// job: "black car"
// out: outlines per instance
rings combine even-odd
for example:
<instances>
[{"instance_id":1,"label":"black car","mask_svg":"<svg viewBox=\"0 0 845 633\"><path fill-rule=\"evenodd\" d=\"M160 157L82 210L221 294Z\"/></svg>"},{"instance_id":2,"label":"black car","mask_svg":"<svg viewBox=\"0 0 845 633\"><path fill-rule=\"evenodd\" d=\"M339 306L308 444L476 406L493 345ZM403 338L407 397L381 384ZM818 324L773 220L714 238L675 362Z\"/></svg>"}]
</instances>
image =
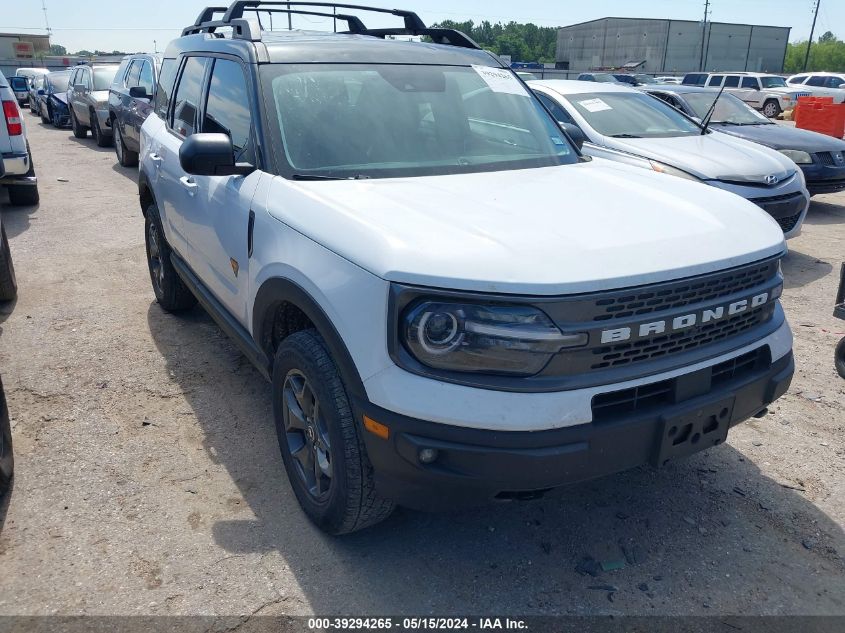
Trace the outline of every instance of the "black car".
<instances>
[{"instance_id":1,"label":"black car","mask_svg":"<svg viewBox=\"0 0 845 633\"><path fill-rule=\"evenodd\" d=\"M755 110L734 95L722 93L711 118L710 127L715 130L764 145L781 152L790 158L802 169L811 195L839 192L845 189L845 141L815 132L777 124ZM718 94L718 90L685 85L662 85L644 88L647 92L677 108L689 116L703 120Z\"/></svg>"},{"instance_id":2,"label":"black car","mask_svg":"<svg viewBox=\"0 0 845 633\"><path fill-rule=\"evenodd\" d=\"M123 59L110 88L108 100L109 119L113 133L115 151L120 164L124 166L134 166L138 164L138 153L140 149L140 129L143 123L152 110L152 104L159 71L161 66L161 56L145 54L129 55Z\"/></svg>"},{"instance_id":3,"label":"black car","mask_svg":"<svg viewBox=\"0 0 845 633\"><path fill-rule=\"evenodd\" d=\"M51 123L56 127L67 127L70 123L67 92L70 75L70 71L49 72L44 78L44 87L38 91L39 101L39 113L44 123Z\"/></svg>"}]
</instances>

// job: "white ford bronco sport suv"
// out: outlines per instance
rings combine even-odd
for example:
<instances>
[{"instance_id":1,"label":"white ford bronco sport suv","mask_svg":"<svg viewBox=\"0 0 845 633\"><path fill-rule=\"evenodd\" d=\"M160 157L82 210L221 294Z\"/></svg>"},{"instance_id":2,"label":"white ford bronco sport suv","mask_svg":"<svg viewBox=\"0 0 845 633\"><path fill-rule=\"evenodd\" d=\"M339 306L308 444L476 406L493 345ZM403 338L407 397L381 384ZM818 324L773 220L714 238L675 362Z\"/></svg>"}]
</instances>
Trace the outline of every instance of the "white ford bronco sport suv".
<instances>
[{"instance_id":1,"label":"white ford bronco sport suv","mask_svg":"<svg viewBox=\"0 0 845 633\"><path fill-rule=\"evenodd\" d=\"M759 413L786 391L793 373L792 336L778 299L783 286L778 261L786 251L781 229L764 211L732 193L624 165L583 157L536 97L510 70L460 32L426 27L413 12L338 5L238 1L223 13L210 7L165 50L153 112L142 126L139 183L150 274L157 302L167 311L187 310L199 301L272 384L274 414L282 456L294 492L308 517L331 534L353 531L385 519L395 504L432 510L492 500L536 497L555 487L648 463L657 465L724 442L730 427ZM334 17L348 25L344 33L264 32L254 12L260 8L265 26L268 11ZM349 9L386 12L404 20L402 28L368 29ZM425 42L397 41L388 35L425 35Z\"/></svg>"}]
</instances>

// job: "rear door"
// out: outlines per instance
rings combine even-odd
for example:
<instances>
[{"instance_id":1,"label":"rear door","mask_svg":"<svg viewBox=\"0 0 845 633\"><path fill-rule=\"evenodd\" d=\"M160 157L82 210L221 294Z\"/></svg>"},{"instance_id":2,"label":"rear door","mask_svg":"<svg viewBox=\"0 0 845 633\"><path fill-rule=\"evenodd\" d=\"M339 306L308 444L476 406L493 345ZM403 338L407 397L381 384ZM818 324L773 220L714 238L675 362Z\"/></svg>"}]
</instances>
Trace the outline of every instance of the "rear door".
<instances>
[{"instance_id":1,"label":"rear door","mask_svg":"<svg viewBox=\"0 0 845 633\"><path fill-rule=\"evenodd\" d=\"M166 130L157 134L158 146L151 149L149 160L158 174L157 198L168 243L184 258L188 259L188 245L184 228L184 216L194 214L192 207L197 204L195 186L181 168L179 157L179 150L184 139L197 131L200 106L208 59L200 56L190 56L185 59L175 87L168 115Z\"/></svg>"}]
</instances>

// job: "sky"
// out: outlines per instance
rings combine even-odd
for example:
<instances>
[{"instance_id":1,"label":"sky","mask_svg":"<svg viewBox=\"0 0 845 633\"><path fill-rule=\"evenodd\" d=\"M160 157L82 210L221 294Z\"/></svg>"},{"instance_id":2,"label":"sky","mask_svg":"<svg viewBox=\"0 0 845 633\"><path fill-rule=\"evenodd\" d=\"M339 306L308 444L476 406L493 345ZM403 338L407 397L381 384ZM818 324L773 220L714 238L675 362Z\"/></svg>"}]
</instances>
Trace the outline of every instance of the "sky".
<instances>
[{"instance_id":1,"label":"sky","mask_svg":"<svg viewBox=\"0 0 845 633\"><path fill-rule=\"evenodd\" d=\"M63 45L71 52L83 49L118 50L133 52L163 50L170 39L178 37L182 28L192 23L208 2L196 0L111 0L107 3L97 0L45 0L48 20L53 32L51 43ZM704 0L549 0L356 0L353 4L414 9L427 24L450 18L455 21L474 20L532 22L544 26L562 26L607 16L701 20L704 12ZM711 0L710 20L792 27L791 41L806 39L810 30L814 0ZM6 7L0 14L0 32L43 33L45 28L42 0L2 0ZM821 4L815 36L829 30L845 40L845 0L819 0ZM395 17L365 19L368 26L391 26ZM322 25L295 17L294 27L320 29ZM213 4L227 4L229 0L211 0Z\"/></svg>"}]
</instances>

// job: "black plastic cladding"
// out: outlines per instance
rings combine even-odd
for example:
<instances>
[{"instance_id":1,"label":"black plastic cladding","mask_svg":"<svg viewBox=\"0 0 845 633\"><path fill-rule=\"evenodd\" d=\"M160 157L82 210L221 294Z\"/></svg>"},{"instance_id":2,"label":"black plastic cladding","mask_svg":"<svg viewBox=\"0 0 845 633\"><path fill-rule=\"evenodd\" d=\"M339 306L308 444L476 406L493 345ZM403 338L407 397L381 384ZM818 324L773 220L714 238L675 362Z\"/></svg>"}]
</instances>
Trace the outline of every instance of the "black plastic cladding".
<instances>
[{"instance_id":1,"label":"black plastic cladding","mask_svg":"<svg viewBox=\"0 0 845 633\"><path fill-rule=\"evenodd\" d=\"M776 301L706 325L699 325L673 333L609 345L600 343L600 333L603 329L631 326L637 323L671 318L771 291L782 283L777 256L735 268L681 280L618 290L561 297L524 297L460 292L421 288L392 284L389 305L391 323L388 335L388 350L395 363L413 373L460 384L505 391L538 392L577 389L620 382L684 367L750 345L777 330L784 321L783 311ZM428 298L440 301L491 302L503 305L532 305L547 314L564 333L590 332L590 343L585 347L561 352L552 358L542 372L530 377L477 374L436 370L419 363L406 349L400 339L401 317L408 305ZM662 298L659 304L634 308L613 313L610 319L604 319L608 306L621 305L630 308L640 296L651 295ZM612 365L604 356L617 354L628 360ZM649 307L658 307L659 311L651 311ZM631 349L639 350L624 356ZM674 299L670 304L664 298Z\"/></svg>"}]
</instances>

